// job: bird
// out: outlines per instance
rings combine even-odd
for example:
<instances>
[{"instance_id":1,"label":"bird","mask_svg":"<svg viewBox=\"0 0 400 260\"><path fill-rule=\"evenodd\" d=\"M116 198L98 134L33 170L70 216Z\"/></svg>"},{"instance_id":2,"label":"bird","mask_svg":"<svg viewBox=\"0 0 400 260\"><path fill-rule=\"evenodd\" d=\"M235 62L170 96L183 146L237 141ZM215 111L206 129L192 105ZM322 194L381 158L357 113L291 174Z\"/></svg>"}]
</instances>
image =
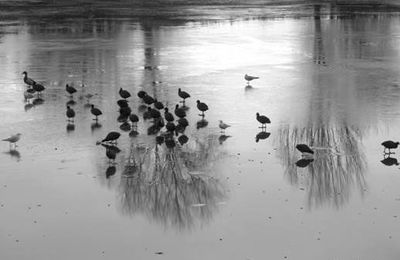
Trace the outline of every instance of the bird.
<instances>
[{"instance_id":1,"label":"bird","mask_svg":"<svg viewBox=\"0 0 400 260\"><path fill-rule=\"evenodd\" d=\"M159 110L164 109L164 105L156 99L155 98L154 107Z\"/></svg>"},{"instance_id":2,"label":"bird","mask_svg":"<svg viewBox=\"0 0 400 260\"><path fill-rule=\"evenodd\" d=\"M172 113L170 113L167 107L165 108L164 109L164 117L167 122L172 122L174 121L174 117Z\"/></svg>"},{"instance_id":3,"label":"bird","mask_svg":"<svg viewBox=\"0 0 400 260\"><path fill-rule=\"evenodd\" d=\"M197 108L203 113L199 115L203 117L205 116L204 112L208 110L208 108L207 104L206 104L202 102L199 101L201 100L197 100Z\"/></svg>"},{"instance_id":4,"label":"bird","mask_svg":"<svg viewBox=\"0 0 400 260\"><path fill-rule=\"evenodd\" d=\"M188 136L187 136L184 134L182 134L182 135L178 137L178 142L182 145L183 145L188 142L189 139Z\"/></svg>"},{"instance_id":5,"label":"bird","mask_svg":"<svg viewBox=\"0 0 400 260\"><path fill-rule=\"evenodd\" d=\"M271 123L270 119L267 117L263 115L260 115L257 111L256 116L257 121L261 123L263 125L259 128L266 128L266 124L267 124Z\"/></svg>"},{"instance_id":6,"label":"bird","mask_svg":"<svg viewBox=\"0 0 400 260\"><path fill-rule=\"evenodd\" d=\"M137 96L142 99L145 98L143 97L147 95L147 93L145 91L141 90L137 93Z\"/></svg>"},{"instance_id":7,"label":"bird","mask_svg":"<svg viewBox=\"0 0 400 260\"><path fill-rule=\"evenodd\" d=\"M9 142L10 146L11 149L12 144L14 144L14 148L15 147L18 145L16 144L18 140L19 141L22 134L21 133L17 133L17 134L11 136L5 139L2 139L2 141L6 141Z\"/></svg>"},{"instance_id":8,"label":"bird","mask_svg":"<svg viewBox=\"0 0 400 260\"><path fill-rule=\"evenodd\" d=\"M186 117L186 113L184 109L179 107L179 104L176 104L176 106L174 112L177 117L181 118Z\"/></svg>"},{"instance_id":9,"label":"bird","mask_svg":"<svg viewBox=\"0 0 400 260\"><path fill-rule=\"evenodd\" d=\"M118 138L119 138L121 134L119 132L111 131L113 132L109 132L107 135L101 142L108 142L112 143L115 142L115 144Z\"/></svg>"},{"instance_id":10,"label":"bird","mask_svg":"<svg viewBox=\"0 0 400 260\"><path fill-rule=\"evenodd\" d=\"M167 147L167 148L171 149L175 147L176 145L176 143L174 139L172 138L167 139L165 140L165 144Z\"/></svg>"},{"instance_id":11,"label":"bird","mask_svg":"<svg viewBox=\"0 0 400 260\"><path fill-rule=\"evenodd\" d=\"M300 151L302 153L310 154L314 154L314 152L308 145L304 144L298 144L297 146L296 144L296 149Z\"/></svg>"},{"instance_id":12,"label":"bird","mask_svg":"<svg viewBox=\"0 0 400 260\"><path fill-rule=\"evenodd\" d=\"M97 108L92 104L91 107L91 113L97 118L93 119L97 121L98 120L98 116L102 115L102 111L101 110Z\"/></svg>"},{"instance_id":13,"label":"bird","mask_svg":"<svg viewBox=\"0 0 400 260\"><path fill-rule=\"evenodd\" d=\"M131 114L132 111L130 107L129 106L127 107L121 107L119 111L120 115L127 117Z\"/></svg>"},{"instance_id":14,"label":"bird","mask_svg":"<svg viewBox=\"0 0 400 260\"><path fill-rule=\"evenodd\" d=\"M125 99L121 99L117 101L117 103L120 108L127 107L129 106L127 101Z\"/></svg>"},{"instance_id":15,"label":"bird","mask_svg":"<svg viewBox=\"0 0 400 260\"><path fill-rule=\"evenodd\" d=\"M132 95L126 90L124 90L121 88L120 87L119 94L122 98L126 100L126 99L130 97Z\"/></svg>"},{"instance_id":16,"label":"bird","mask_svg":"<svg viewBox=\"0 0 400 260\"><path fill-rule=\"evenodd\" d=\"M179 118L177 121L179 125L183 127L187 127L189 124L188 120L185 118Z\"/></svg>"},{"instance_id":17,"label":"bird","mask_svg":"<svg viewBox=\"0 0 400 260\"><path fill-rule=\"evenodd\" d=\"M69 106L67 106L66 116L67 116L69 122L71 120L72 122L75 116L75 111Z\"/></svg>"},{"instance_id":18,"label":"bird","mask_svg":"<svg viewBox=\"0 0 400 260\"><path fill-rule=\"evenodd\" d=\"M35 82L34 83L32 87L32 89L33 89L37 92L39 93L37 94L41 94L41 92L45 90L45 87L42 85Z\"/></svg>"},{"instance_id":19,"label":"bird","mask_svg":"<svg viewBox=\"0 0 400 260\"><path fill-rule=\"evenodd\" d=\"M166 127L167 131L171 132L175 131L176 127L174 123L172 122L168 122L166 125Z\"/></svg>"},{"instance_id":20,"label":"bird","mask_svg":"<svg viewBox=\"0 0 400 260\"><path fill-rule=\"evenodd\" d=\"M147 94L143 97L143 102L144 100L145 104L150 105L154 103L155 102L154 98Z\"/></svg>"},{"instance_id":21,"label":"bird","mask_svg":"<svg viewBox=\"0 0 400 260\"><path fill-rule=\"evenodd\" d=\"M252 76L245 74L244 78L247 82L248 85L249 83L249 82L255 79L259 79L259 77L253 76Z\"/></svg>"},{"instance_id":22,"label":"bird","mask_svg":"<svg viewBox=\"0 0 400 260\"><path fill-rule=\"evenodd\" d=\"M389 150L388 154L389 152L390 154L390 149L394 149L398 148L399 142L395 142L390 140L386 141L385 141L380 144L384 146L384 154L386 151L387 148Z\"/></svg>"},{"instance_id":23,"label":"bird","mask_svg":"<svg viewBox=\"0 0 400 260\"><path fill-rule=\"evenodd\" d=\"M129 120L131 121L134 126L137 126L137 122L139 121L139 117L135 114L130 114L129 116Z\"/></svg>"},{"instance_id":24,"label":"bird","mask_svg":"<svg viewBox=\"0 0 400 260\"><path fill-rule=\"evenodd\" d=\"M155 137L156 143L156 144L161 145L164 141L164 136L160 135L159 135Z\"/></svg>"},{"instance_id":25,"label":"bird","mask_svg":"<svg viewBox=\"0 0 400 260\"><path fill-rule=\"evenodd\" d=\"M76 91L77 93L77 90L72 86L68 86L70 85L66 84L66 91L70 94L71 98Z\"/></svg>"},{"instance_id":26,"label":"bird","mask_svg":"<svg viewBox=\"0 0 400 260\"><path fill-rule=\"evenodd\" d=\"M184 104L185 103L185 99L189 98L190 96L191 95L186 92L181 90L181 88L179 88L178 91L179 98L180 97L184 100L180 101Z\"/></svg>"},{"instance_id":27,"label":"bird","mask_svg":"<svg viewBox=\"0 0 400 260\"><path fill-rule=\"evenodd\" d=\"M22 74L24 75L24 79L23 77L24 83L25 83L30 86L34 85L36 82L30 78L29 79L28 74L25 70Z\"/></svg>"},{"instance_id":28,"label":"bird","mask_svg":"<svg viewBox=\"0 0 400 260\"><path fill-rule=\"evenodd\" d=\"M224 132L226 128L230 127L231 125L225 123L221 120L219 120L219 127L221 130L221 132Z\"/></svg>"}]
</instances>

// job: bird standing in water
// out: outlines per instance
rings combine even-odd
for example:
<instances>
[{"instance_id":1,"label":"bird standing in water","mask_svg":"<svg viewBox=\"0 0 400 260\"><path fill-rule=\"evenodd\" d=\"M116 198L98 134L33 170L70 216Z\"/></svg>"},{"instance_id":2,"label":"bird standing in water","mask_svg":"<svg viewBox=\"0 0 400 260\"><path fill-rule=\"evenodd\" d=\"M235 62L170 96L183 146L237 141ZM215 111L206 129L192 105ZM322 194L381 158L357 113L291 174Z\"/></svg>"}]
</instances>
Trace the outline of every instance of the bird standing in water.
<instances>
[{"instance_id":1,"label":"bird standing in water","mask_svg":"<svg viewBox=\"0 0 400 260\"><path fill-rule=\"evenodd\" d=\"M91 108L91 112L96 118L94 120L98 121L98 116L102 115L102 111L100 109L96 108L95 107L92 103Z\"/></svg>"},{"instance_id":2,"label":"bird standing in water","mask_svg":"<svg viewBox=\"0 0 400 260\"><path fill-rule=\"evenodd\" d=\"M257 111L256 116L257 121L261 123L263 125L259 128L265 129L263 128L266 128L266 124L267 124L271 123L270 119L267 117L263 115L260 115Z\"/></svg>"},{"instance_id":3,"label":"bird standing in water","mask_svg":"<svg viewBox=\"0 0 400 260\"><path fill-rule=\"evenodd\" d=\"M179 88L178 91L179 98L180 97L184 100L180 101L184 104L183 105L185 104L185 100L190 97L190 96L191 95L186 92L181 90L181 88Z\"/></svg>"},{"instance_id":4,"label":"bird standing in water","mask_svg":"<svg viewBox=\"0 0 400 260\"><path fill-rule=\"evenodd\" d=\"M68 119L68 123L69 121L73 122L74 120L75 115L75 111L69 106L67 106L67 108L66 115Z\"/></svg>"},{"instance_id":5,"label":"bird standing in water","mask_svg":"<svg viewBox=\"0 0 400 260\"><path fill-rule=\"evenodd\" d=\"M66 91L69 93L71 98L72 98L74 93L78 91L72 86L68 86L70 85L66 84Z\"/></svg>"},{"instance_id":6,"label":"bird standing in water","mask_svg":"<svg viewBox=\"0 0 400 260\"><path fill-rule=\"evenodd\" d=\"M30 78L29 79L28 74L25 70L22 74L24 75L24 78L23 79L25 84L30 85L28 86L33 86L36 82Z\"/></svg>"},{"instance_id":7,"label":"bird standing in water","mask_svg":"<svg viewBox=\"0 0 400 260\"><path fill-rule=\"evenodd\" d=\"M128 91L121 88L120 87L119 94L122 98L126 100L127 98L131 97L131 95Z\"/></svg>"},{"instance_id":8,"label":"bird standing in water","mask_svg":"<svg viewBox=\"0 0 400 260\"><path fill-rule=\"evenodd\" d=\"M2 141L6 141L9 142L10 146L10 149L13 143L14 145L14 149L17 145L16 142L19 141L19 140L21 136L21 134L19 133L16 134L11 136L11 137L4 139L2 139Z\"/></svg>"},{"instance_id":9,"label":"bird standing in water","mask_svg":"<svg viewBox=\"0 0 400 260\"><path fill-rule=\"evenodd\" d=\"M304 144L298 144L297 146L296 144L296 149L300 151L301 153L306 154L314 154L314 152L308 145Z\"/></svg>"},{"instance_id":10,"label":"bird standing in water","mask_svg":"<svg viewBox=\"0 0 400 260\"><path fill-rule=\"evenodd\" d=\"M384 146L384 153L386 153L386 149L390 150L389 151L388 153L390 154L390 152L391 154L390 149L397 149L399 144L399 142L395 142L390 140L383 142L380 144Z\"/></svg>"},{"instance_id":11,"label":"bird standing in water","mask_svg":"<svg viewBox=\"0 0 400 260\"><path fill-rule=\"evenodd\" d=\"M203 117L205 116L204 112L208 110L208 108L207 104L206 104L202 102L199 101L201 100L197 100L197 108L203 113L199 115Z\"/></svg>"},{"instance_id":12,"label":"bird standing in water","mask_svg":"<svg viewBox=\"0 0 400 260\"><path fill-rule=\"evenodd\" d=\"M226 128L230 127L231 125L225 123L221 120L219 120L219 128L221 129L221 133L224 133Z\"/></svg>"},{"instance_id":13,"label":"bird standing in water","mask_svg":"<svg viewBox=\"0 0 400 260\"><path fill-rule=\"evenodd\" d=\"M247 82L248 86L249 84L249 82L255 79L259 79L259 77L253 76L252 76L245 74L244 78Z\"/></svg>"}]
</instances>

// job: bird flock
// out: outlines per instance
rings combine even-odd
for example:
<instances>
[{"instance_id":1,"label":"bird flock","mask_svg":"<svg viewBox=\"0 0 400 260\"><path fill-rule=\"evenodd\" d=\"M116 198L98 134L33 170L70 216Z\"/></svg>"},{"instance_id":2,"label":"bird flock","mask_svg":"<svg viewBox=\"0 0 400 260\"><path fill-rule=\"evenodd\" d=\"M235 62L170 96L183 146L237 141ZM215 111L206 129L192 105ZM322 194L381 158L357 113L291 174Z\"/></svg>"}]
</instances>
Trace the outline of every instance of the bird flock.
<instances>
[{"instance_id":1,"label":"bird flock","mask_svg":"<svg viewBox=\"0 0 400 260\"><path fill-rule=\"evenodd\" d=\"M155 140L157 145L165 144L169 148L174 148L178 142L182 146L190 140L185 134L185 129L189 126L189 122L187 118L187 111L189 108L186 104L186 100L192 97L188 92L178 88L177 95L181 99L173 108L169 108L167 104L164 104L155 97L143 90L137 91L137 96L142 103L139 107L139 112L143 112L141 117L133 112L130 105L132 96L128 90L120 88L118 92L120 98L117 102L119 115L117 119L121 123L120 128L123 131L130 131L129 136L134 137L139 134L137 130L138 124L141 121L151 120L152 124L147 130L147 134L156 136ZM106 148L106 155L109 159L110 163L115 162L116 154L120 151L116 146L121 133L117 131L112 131L107 134L105 138L97 142ZM75 125L74 121L76 113L72 107L75 103L74 96L78 91L73 85L65 84L65 90L70 99L67 103L65 113L67 124L67 130L71 131L75 129ZM28 72L23 71L23 81L28 86L24 94L25 101L28 103L35 97L39 97L46 88L28 76ZM196 107L201 118L196 124L197 129L203 128L208 126L208 122L205 118L209 107L205 102L198 99L196 102ZM102 126L98 122L103 114L102 110L94 104L88 103L94 94L88 93L81 97L86 99L92 115L95 122L94 127L98 127ZM266 131L266 124L272 123L269 118L256 112L256 119L261 125L262 132L257 135L256 140L265 139L270 135ZM220 120L218 125L221 135L219 138L220 145L231 136L225 134L225 132L231 125ZM2 140L10 143L10 149L16 149L16 143L20 140L21 134L19 133ZM244 77L247 83L259 77L246 75Z\"/></svg>"}]
</instances>

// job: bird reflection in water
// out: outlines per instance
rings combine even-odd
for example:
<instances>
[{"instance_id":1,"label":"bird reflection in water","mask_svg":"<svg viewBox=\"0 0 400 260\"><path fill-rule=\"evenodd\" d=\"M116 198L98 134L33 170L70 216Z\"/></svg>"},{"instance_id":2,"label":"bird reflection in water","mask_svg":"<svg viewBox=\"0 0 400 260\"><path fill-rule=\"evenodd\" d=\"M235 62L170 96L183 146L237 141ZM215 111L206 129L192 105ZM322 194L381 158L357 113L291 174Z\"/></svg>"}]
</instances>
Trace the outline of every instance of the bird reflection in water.
<instances>
[{"instance_id":1,"label":"bird reflection in water","mask_svg":"<svg viewBox=\"0 0 400 260\"><path fill-rule=\"evenodd\" d=\"M359 139L360 132L352 128L345 125L333 128L333 127L310 125L312 126L301 128L291 128L287 126L282 127L278 133L278 156L285 167L285 174L291 184L295 186L304 186L308 197L307 202L309 208L320 207L324 205L330 205L336 208L340 207L349 200L353 187L363 195L367 185L363 174L366 167L366 163L365 158L361 151ZM299 161L299 151L295 146L302 143L307 144L314 148L314 154L312 158L302 156Z\"/></svg>"},{"instance_id":2,"label":"bird reflection in water","mask_svg":"<svg viewBox=\"0 0 400 260\"><path fill-rule=\"evenodd\" d=\"M115 175L116 171L116 167L114 165L110 165L106 170L106 171L105 175L107 179L108 179L113 176Z\"/></svg>"},{"instance_id":3,"label":"bird reflection in water","mask_svg":"<svg viewBox=\"0 0 400 260\"><path fill-rule=\"evenodd\" d=\"M391 155L392 154L386 154L385 153L383 161L382 159L381 162L381 163L387 166L399 165L398 160L396 158L392 158Z\"/></svg>"},{"instance_id":4,"label":"bird reflection in water","mask_svg":"<svg viewBox=\"0 0 400 260\"><path fill-rule=\"evenodd\" d=\"M3 153L10 155L11 157L12 158L19 162L21 160L21 156L20 152L15 149L11 149L8 151Z\"/></svg>"},{"instance_id":5,"label":"bird reflection in water","mask_svg":"<svg viewBox=\"0 0 400 260\"><path fill-rule=\"evenodd\" d=\"M256 136L255 138L256 142L259 142L259 140L264 140L268 138L271 134L270 132L267 132L263 130L264 131L259 132Z\"/></svg>"},{"instance_id":6,"label":"bird reflection in water","mask_svg":"<svg viewBox=\"0 0 400 260\"><path fill-rule=\"evenodd\" d=\"M91 131L94 132L96 130L101 128L102 127L102 123L101 125L98 121L96 121L92 123L91 126Z\"/></svg>"},{"instance_id":7,"label":"bird reflection in water","mask_svg":"<svg viewBox=\"0 0 400 260\"><path fill-rule=\"evenodd\" d=\"M217 136L206 136L191 138L188 144L182 145L174 139L173 135L165 136L160 135L155 138L154 145L150 147L131 143L129 159L124 168L119 189L119 195L121 203L121 211L128 215L143 214L150 217L155 221L167 227L172 227L181 230L191 229L198 224L208 223L218 209L219 205L227 198L223 183L212 174L211 162L218 159L221 154L218 143Z\"/></svg>"},{"instance_id":8,"label":"bird reflection in water","mask_svg":"<svg viewBox=\"0 0 400 260\"><path fill-rule=\"evenodd\" d=\"M36 106L44 104L44 99L43 99L39 97L37 98L35 98L32 102L33 105Z\"/></svg>"},{"instance_id":9,"label":"bird reflection in water","mask_svg":"<svg viewBox=\"0 0 400 260\"><path fill-rule=\"evenodd\" d=\"M72 99L66 102L66 106L71 106L76 105L76 101L75 101Z\"/></svg>"},{"instance_id":10,"label":"bird reflection in water","mask_svg":"<svg viewBox=\"0 0 400 260\"><path fill-rule=\"evenodd\" d=\"M222 145L227 139L231 137L230 135L221 134L218 138L219 144Z\"/></svg>"},{"instance_id":11,"label":"bird reflection in water","mask_svg":"<svg viewBox=\"0 0 400 260\"><path fill-rule=\"evenodd\" d=\"M68 122L66 127L67 133L73 132L75 129L75 124L74 123Z\"/></svg>"},{"instance_id":12,"label":"bird reflection in water","mask_svg":"<svg viewBox=\"0 0 400 260\"><path fill-rule=\"evenodd\" d=\"M208 126L208 121L203 118L201 120L197 121L196 126L197 130L198 129L204 128Z\"/></svg>"}]
</instances>

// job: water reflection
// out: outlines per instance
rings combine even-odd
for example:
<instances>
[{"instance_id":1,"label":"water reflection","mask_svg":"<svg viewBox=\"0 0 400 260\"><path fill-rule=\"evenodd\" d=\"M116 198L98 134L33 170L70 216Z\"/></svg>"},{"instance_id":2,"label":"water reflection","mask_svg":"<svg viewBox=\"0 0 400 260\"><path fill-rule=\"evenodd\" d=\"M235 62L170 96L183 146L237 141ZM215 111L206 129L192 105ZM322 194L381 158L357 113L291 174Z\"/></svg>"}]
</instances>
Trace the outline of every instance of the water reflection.
<instances>
[{"instance_id":1,"label":"water reflection","mask_svg":"<svg viewBox=\"0 0 400 260\"><path fill-rule=\"evenodd\" d=\"M218 209L218 205L226 199L226 192L224 186L211 170L210 166L211 162L217 159L222 155L218 148L217 136L204 136L195 138L183 146L179 145L171 148L161 144L150 146L138 145L132 142L128 161L122 174L119 192L122 213L130 215L143 214L167 227L171 227L181 230L190 229L199 224L208 223Z\"/></svg>"},{"instance_id":2,"label":"water reflection","mask_svg":"<svg viewBox=\"0 0 400 260\"><path fill-rule=\"evenodd\" d=\"M326 204L338 208L348 201L353 189L357 189L362 195L366 187L366 182L364 178L364 172L366 169L366 163L365 158L360 148L359 135L359 130L346 126L340 126L330 127L317 125L303 128L285 126L278 131L278 140L279 144L278 153L282 163L285 168L285 174L290 183L296 186L305 187L307 194L307 202L309 208L321 207ZM299 160L300 153L295 148L298 143L309 143L314 148L315 153L313 158L302 158Z\"/></svg>"},{"instance_id":3,"label":"water reflection","mask_svg":"<svg viewBox=\"0 0 400 260\"><path fill-rule=\"evenodd\" d=\"M14 160L19 161L21 160L21 156L20 152L15 149L11 149L8 151L3 153L6 154L7 154L11 156L11 158L16 159Z\"/></svg>"},{"instance_id":4,"label":"water reflection","mask_svg":"<svg viewBox=\"0 0 400 260\"><path fill-rule=\"evenodd\" d=\"M391 155L392 154L386 154L385 153L383 161L382 159L381 162L381 163L387 166L399 165L399 163L397 159L396 158L392 158Z\"/></svg>"}]
</instances>

